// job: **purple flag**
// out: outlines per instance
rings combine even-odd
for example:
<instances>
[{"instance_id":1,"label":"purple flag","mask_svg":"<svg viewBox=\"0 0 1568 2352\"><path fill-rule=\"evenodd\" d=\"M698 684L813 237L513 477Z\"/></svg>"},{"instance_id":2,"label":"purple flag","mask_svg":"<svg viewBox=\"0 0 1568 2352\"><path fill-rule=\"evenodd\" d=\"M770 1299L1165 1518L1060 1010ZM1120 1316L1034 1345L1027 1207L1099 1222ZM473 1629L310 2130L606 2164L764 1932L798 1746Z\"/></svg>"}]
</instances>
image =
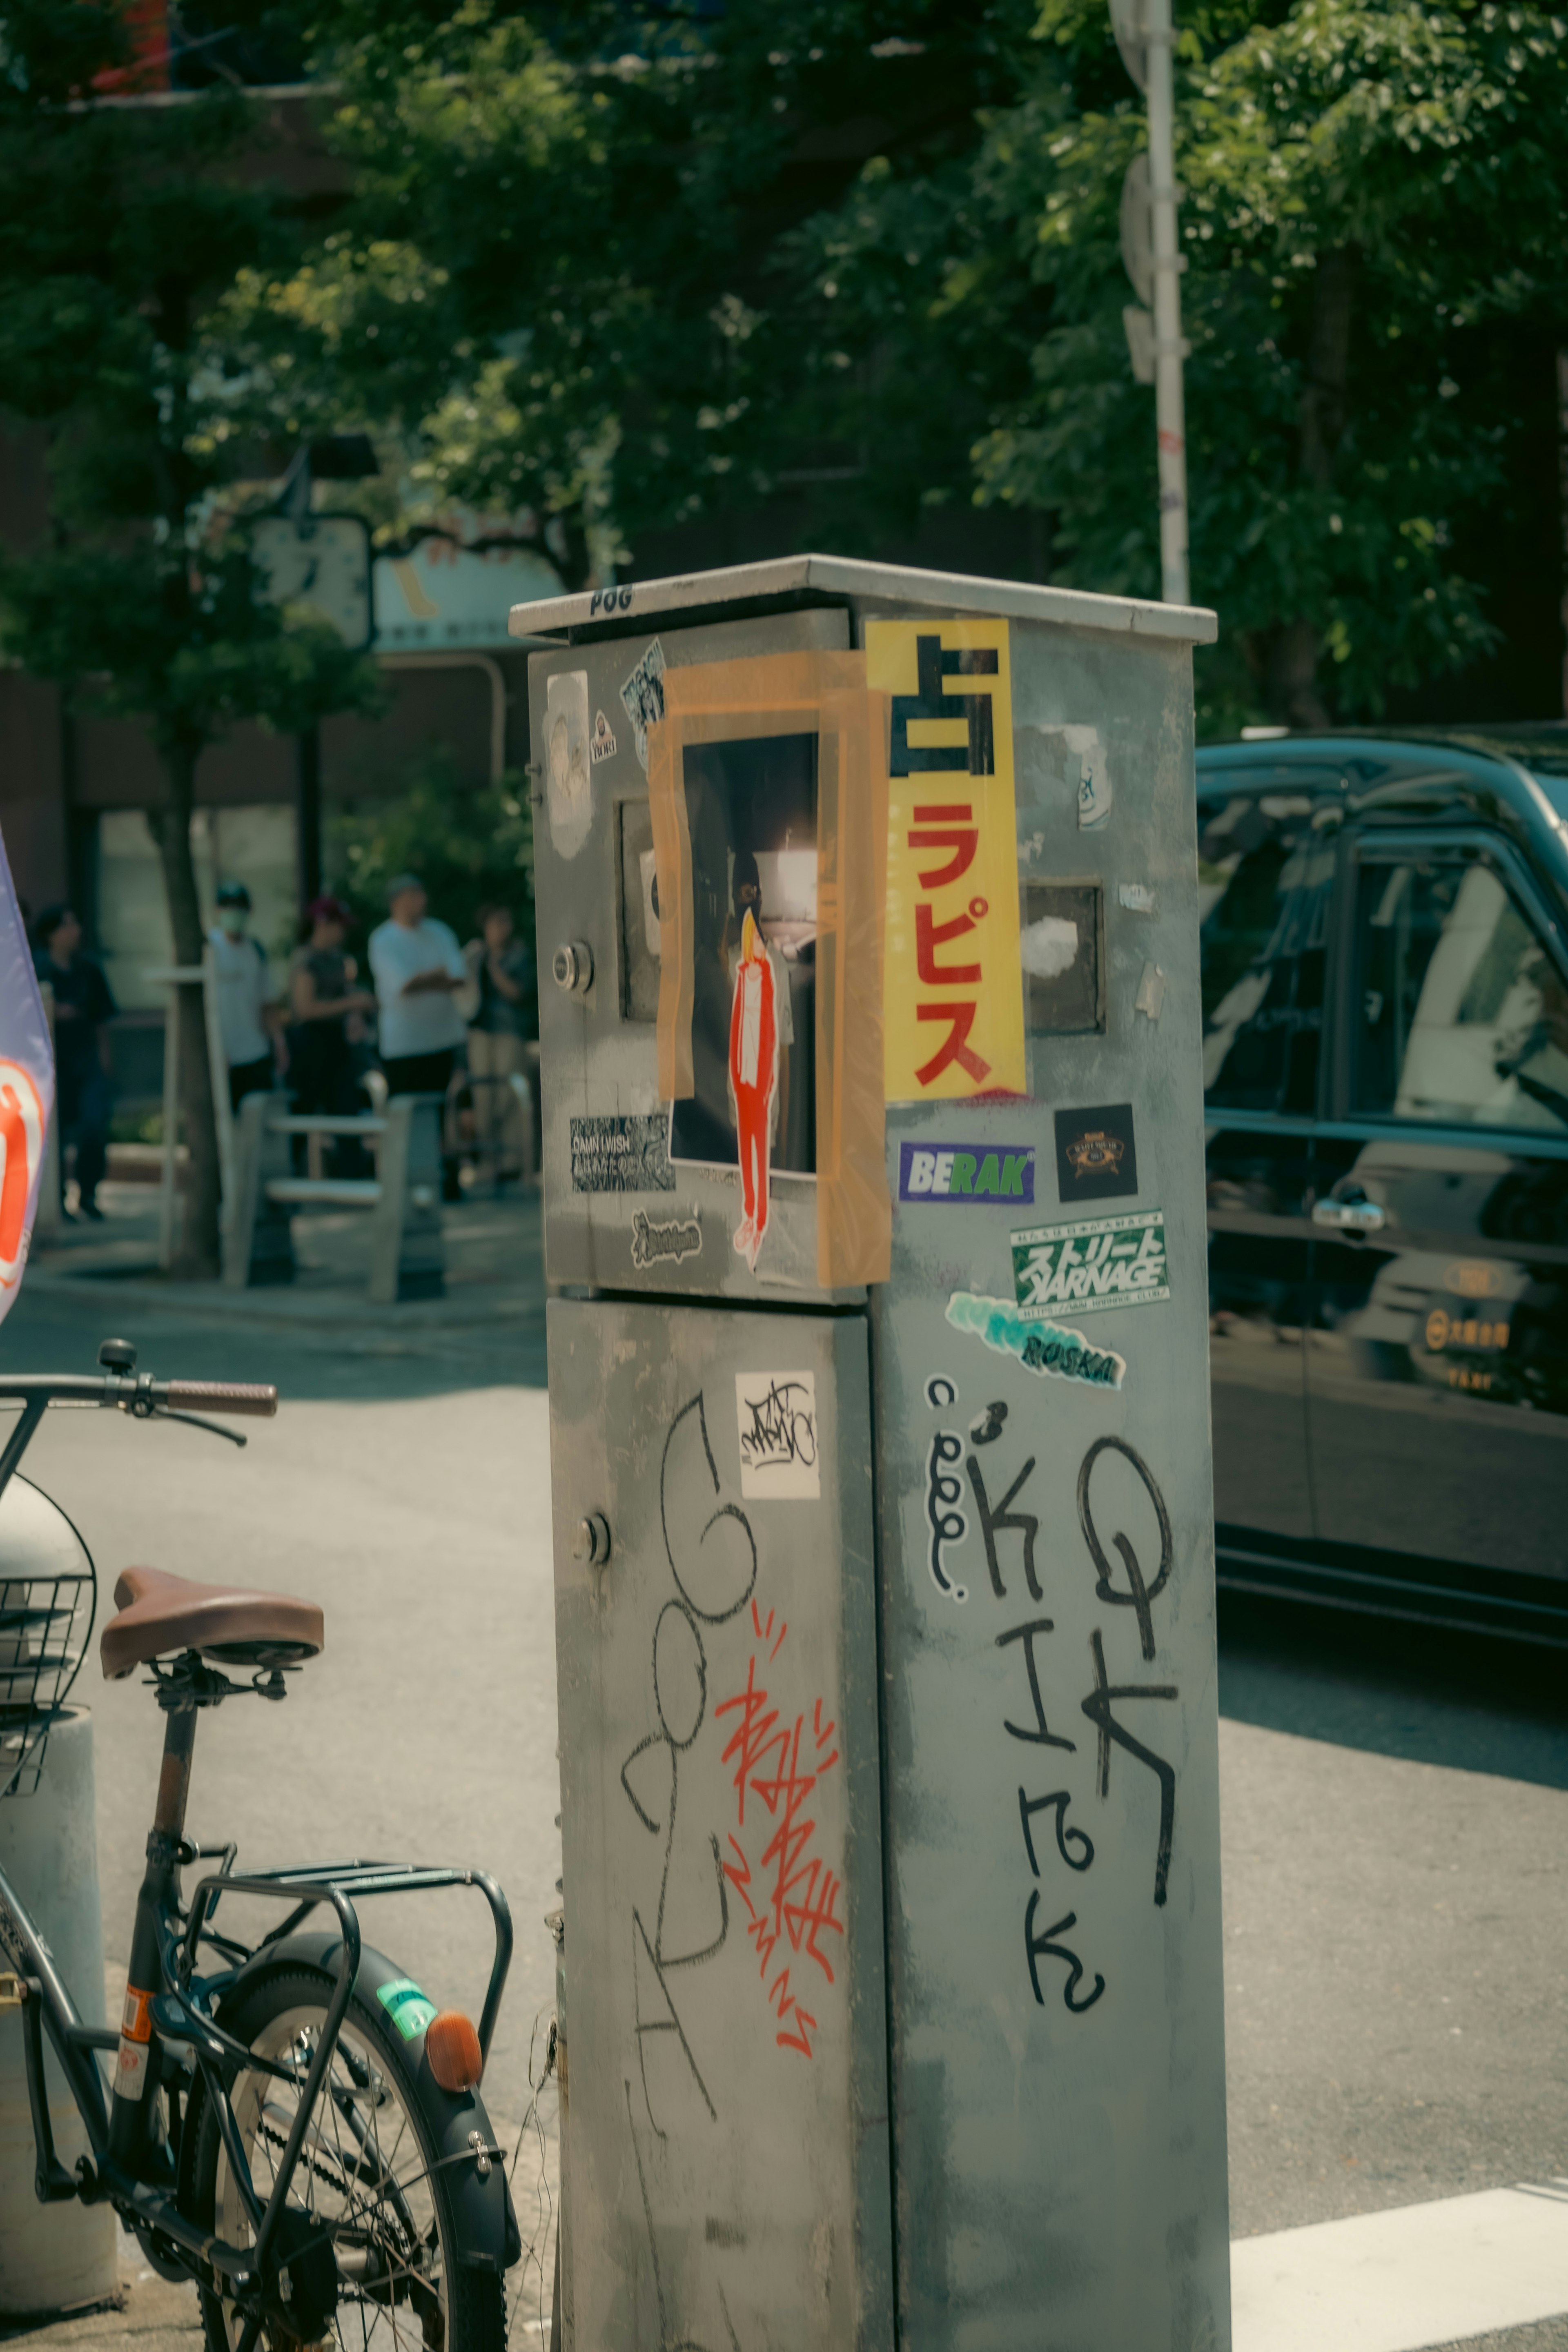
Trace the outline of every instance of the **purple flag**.
<instances>
[{"instance_id":1,"label":"purple flag","mask_svg":"<svg viewBox=\"0 0 1568 2352\"><path fill-rule=\"evenodd\" d=\"M44 1165L48 1123L54 1108L55 1076L50 1038L32 960L4 846L0 836L0 1320L4 1319L17 1295L27 1255Z\"/></svg>"}]
</instances>

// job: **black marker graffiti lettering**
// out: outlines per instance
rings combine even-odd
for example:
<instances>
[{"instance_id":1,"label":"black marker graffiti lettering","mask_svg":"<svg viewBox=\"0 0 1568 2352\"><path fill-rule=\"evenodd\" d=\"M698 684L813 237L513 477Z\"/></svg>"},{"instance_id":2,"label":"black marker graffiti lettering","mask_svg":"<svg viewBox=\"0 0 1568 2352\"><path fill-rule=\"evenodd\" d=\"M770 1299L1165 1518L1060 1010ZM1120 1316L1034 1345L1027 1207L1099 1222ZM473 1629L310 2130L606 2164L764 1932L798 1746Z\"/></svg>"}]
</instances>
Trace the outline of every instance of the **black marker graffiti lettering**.
<instances>
[{"instance_id":1,"label":"black marker graffiti lettering","mask_svg":"<svg viewBox=\"0 0 1568 2352\"><path fill-rule=\"evenodd\" d=\"M961 1459L963 1448L958 1436L940 1431L933 1433L928 1454L927 1473L927 1515L931 1531L928 1560L934 1583L944 1595L961 1601L968 1596L948 1577L942 1559L943 1546L961 1542L967 1535L967 1519L956 1507L963 1492L960 1482L948 1466Z\"/></svg>"},{"instance_id":2,"label":"black marker graffiti lettering","mask_svg":"<svg viewBox=\"0 0 1568 2352\"><path fill-rule=\"evenodd\" d=\"M601 613L607 614L628 612L632 606L634 589L628 585L593 591L590 603L590 618Z\"/></svg>"},{"instance_id":3,"label":"black marker graffiti lettering","mask_svg":"<svg viewBox=\"0 0 1568 2352\"><path fill-rule=\"evenodd\" d=\"M742 1465L752 1469L815 1465L817 1458L816 1432L807 1391L799 1383L788 1380L770 1381L766 1395L748 1401L746 1408L751 1419L741 1430L740 1444Z\"/></svg>"},{"instance_id":4,"label":"black marker graffiti lettering","mask_svg":"<svg viewBox=\"0 0 1568 2352\"><path fill-rule=\"evenodd\" d=\"M1175 1685L1110 1685L1107 1680L1100 1632L1096 1627L1090 1636L1097 1686L1081 1703L1081 1712L1098 1726L1098 1768L1100 1798L1108 1795L1110 1746L1113 1741L1152 1771L1158 1780L1161 1795L1153 1900L1158 1907L1165 1903L1173 1837L1175 1778L1173 1766L1143 1745L1111 1716L1111 1701L1153 1699L1173 1701L1180 1696Z\"/></svg>"},{"instance_id":5,"label":"black marker graffiti lettering","mask_svg":"<svg viewBox=\"0 0 1568 2352\"><path fill-rule=\"evenodd\" d=\"M957 1402L958 1392L955 1384L945 1376L934 1375L927 1381L926 1399L929 1406L933 1410L942 1410Z\"/></svg>"},{"instance_id":6,"label":"black marker graffiti lettering","mask_svg":"<svg viewBox=\"0 0 1568 2352\"><path fill-rule=\"evenodd\" d=\"M1104 1436L1090 1445L1080 1467L1076 1492L1079 1525L1098 1571L1096 1596L1113 1606L1131 1606L1137 1614L1143 1659L1151 1662L1156 1654L1151 1605L1166 1586L1172 1564L1173 1549L1171 1523L1163 1495L1149 1468L1134 1448L1118 1436ZM1090 1509L1089 1491L1092 1471L1099 1457L1110 1449L1119 1453L1129 1461L1146 1489L1156 1513L1161 1540L1160 1562L1154 1578L1146 1584L1131 1542L1119 1531L1111 1539L1121 1557L1128 1579L1128 1590L1118 1590L1111 1581L1111 1566L1100 1541Z\"/></svg>"},{"instance_id":7,"label":"black marker graffiti lettering","mask_svg":"<svg viewBox=\"0 0 1568 2352\"><path fill-rule=\"evenodd\" d=\"M721 1492L706 1426L704 1398L700 1392L678 1412L668 1435L661 1465L660 1493L661 1525L667 1554L677 1587L698 1618L710 1624L721 1624L743 1609L756 1585L757 1550L749 1520L735 1504L721 1504L702 1520L709 1503Z\"/></svg>"},{"instance_id":8,"label":"black marker graffiti lettering","mask_svg":"<svg viewBox=\"0 0 1568 2352\"><path fill-rule=\"evenodd\" d=\"M701 1251L701 1233L696 1218L655 1224L641 1209L634 1213L631 1252L633 1266L643 1271L654 1264L668 1261L679 1262Z\"/></svg>"},{"instance_id":9,"label":"black marker graffiti lettering","mask_svg":"<svg viewBox=\"0 0 1568 2352\"><path fill-rule=\"evenodd\" d=\"M995 1542L997 1532L1019 1532L1023 1538L1023 1567L1031 1599L1037 1603L1044 1598L1035 1570L1034 1547L1040 1522L1032 1513L1011 1513L1011 1506L1037 1465L1031 1455L994 1510L990 1506L980 1465L973 1454L969 1455L966 1466L979 1512L979 1520L987 1565L996 1598L1006 1598L1000 1572Z\"/></svg>"},{"instance_id":10,"label":"black marker graffiti lettering","mask_svg":"<svg viewBox=\"0 0 1568 2352\"><path fill-rule=\"evenodd\" d=\"M1037 1960L1046 1955L1062 1959L1068 1964L1068 1974L1062 1987L1063 2001L1068 2010L1077 2015L1092 2007L1105 1990L1105 1979L1096 1971L1093 1991L1081 2000L1073 1998L1086 1970L1075 1952L1054 1939L1077 1927L1076 1913L1070 1912L1038 1936L1035 1929L1035 1919L1040 1898L1037 1890L1031 1892L1026 1917L1026 1942L1031 1982L1037 2002L1043 2006L1046 1999L1039 1981Z\"/></svg>"},{"instance_id":11,"label":"black marker graffiti lettering","mask_svg":"<svg viewBox=\"0 0 1568 2352\"><path fill-rule=\"evenodd\" d=\"M1021 1822L1032 1873L1037 1879L1041 1874L1033 1837L1032 1816L1050 1807L1056 1810L1055 1832L1058 1852L1068 1867L1079 1873L1089 1869L1094 1859L1094 1847L1088 1834L1079 1829L1066 1827L1066 1816L1071 1795L1066 1790L1054 1791L1044 1798L1030 1800L1021 1786L1018 1790ZM1077 1855L1068 1849L1075 1843L1083 1850Z\"/></svg>"},{"instance_id":12,"label":"black marker graffiti lettering","mask_svg":"<svg viewBox=\"0 0 1568 2352\"><path fill-rule=\"evenodd\" d=\"M1054 1631L1053 1621L1047 1619L1032 1620L996 1637L996 1646L1003 1647L1020 1641L1024 1645L1028 1684L1037 1718L1037 1728L1020 1728L1006 1719L1003 1727L1012 1737L1026 1742L1076 1752L1076 1742L1049 1733L1039 1685L1035 1652L1036 1636Z\"/></svg>"},{"instance_id":13,"label":"black marker graffiti lettering","mask_svg":"<svg viewBox=\"0 0 1568 2352\"><path fill-rule=\"evenodd\" d=\"M1008 1404L1001 1400L988 1404L971 1424L969 1434L971 1443L977 1447L993 1443L1001 1435L1008 1412Z\"/></svg>"}]
</instances>

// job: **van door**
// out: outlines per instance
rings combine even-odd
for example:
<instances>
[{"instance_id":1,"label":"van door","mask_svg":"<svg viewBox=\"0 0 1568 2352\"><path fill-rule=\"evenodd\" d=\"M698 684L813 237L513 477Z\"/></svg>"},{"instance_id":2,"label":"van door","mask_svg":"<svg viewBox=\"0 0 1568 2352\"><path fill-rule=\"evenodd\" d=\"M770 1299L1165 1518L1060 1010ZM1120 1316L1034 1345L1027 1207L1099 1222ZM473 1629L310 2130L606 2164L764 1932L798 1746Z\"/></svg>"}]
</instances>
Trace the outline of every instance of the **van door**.
<instances>
[{"instance_id":1,"label":"van door","mask_svg":"<svg viewBox=\"0 0 1568 2352\"><path fill-rule=\"evenodd\" d=\"M1475 1594L1526 1611L1568 1607L1568 972L1560 923L1505 844L1481 828L1362 835L1348 843L1340 978L1344 1070L1333 1121L1320 1130L1314 1220L1315 1316L1307 1361L1314 1493L1320 1534L1330 1543L1398 1556L1360 1563L1396 1589L1401 1579L1467 1600L1460 1613L1476 1622Z\"/></svg>"}]
</instances>

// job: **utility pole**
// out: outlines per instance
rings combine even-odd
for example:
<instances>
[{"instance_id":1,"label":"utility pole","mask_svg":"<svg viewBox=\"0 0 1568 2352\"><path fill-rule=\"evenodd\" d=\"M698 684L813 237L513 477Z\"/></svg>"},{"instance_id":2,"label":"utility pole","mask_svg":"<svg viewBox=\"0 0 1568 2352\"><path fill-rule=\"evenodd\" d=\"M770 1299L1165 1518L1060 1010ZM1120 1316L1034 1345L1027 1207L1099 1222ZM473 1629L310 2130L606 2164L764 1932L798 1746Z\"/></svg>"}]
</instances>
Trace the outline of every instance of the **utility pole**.
<instances>
[{"instance_id":1,"label":"utility pole","mask_svg":"<svg viewBox=\"0 0 1568 2352\"><path fill-rule=\"evenodd\" d=\"M1163 601L1184 605L1190 601L1183 361L1188 348L1182 337L1179 281L1182 269L1176 219L1178 197L1173 162L1173 28L1171 0L1110 0L1110 13L1119 47L1130 74L1147 98L1148 154L1131 166L1122 199L1122 252L1129 274L1146 308L1130 305L1124 315L1134 375L1155 387Z\"/></svg>"}]
</instances>

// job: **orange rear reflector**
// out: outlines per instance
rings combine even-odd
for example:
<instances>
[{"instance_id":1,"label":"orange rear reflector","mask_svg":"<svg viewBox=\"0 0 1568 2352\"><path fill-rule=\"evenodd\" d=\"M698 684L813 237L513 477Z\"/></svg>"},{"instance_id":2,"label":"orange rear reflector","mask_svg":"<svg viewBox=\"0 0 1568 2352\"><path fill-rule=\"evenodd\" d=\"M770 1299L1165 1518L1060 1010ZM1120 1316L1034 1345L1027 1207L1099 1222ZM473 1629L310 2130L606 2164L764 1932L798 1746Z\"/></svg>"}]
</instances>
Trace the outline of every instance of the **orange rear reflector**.
<instances>
[{"instance_id":1,"label":"orange rear reflector","mask_svg":"<svg viewBox=\"0 0 1568 2352\"><path fill-rule=\"evenodd\" d=\"M438 2013L425 2031L426 2057L437 2084L452 2095L462 2093L476 2087L480 2081L483 2062L477 2031L469 2019L461 2012L450 2009Z\"/></svg>"}]
</instances>

